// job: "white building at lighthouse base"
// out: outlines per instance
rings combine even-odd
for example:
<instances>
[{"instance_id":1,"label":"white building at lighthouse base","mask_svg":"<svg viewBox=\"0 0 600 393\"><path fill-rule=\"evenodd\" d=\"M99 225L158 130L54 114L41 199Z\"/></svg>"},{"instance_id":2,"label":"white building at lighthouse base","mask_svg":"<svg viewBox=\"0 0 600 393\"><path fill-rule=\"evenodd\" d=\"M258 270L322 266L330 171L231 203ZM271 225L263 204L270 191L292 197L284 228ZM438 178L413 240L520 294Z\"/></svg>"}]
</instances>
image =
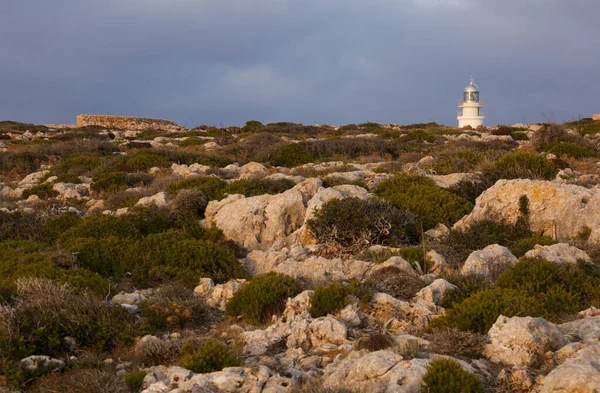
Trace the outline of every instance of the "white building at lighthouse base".
<instances>
[{"instance_id":1,"label":"white building at lighthouse base","mask_svg":"<svg viewBox=\"0 0 600 393\"><path fill-rule=\"evenodd\" d=\"M485 114L482 108L484 103L482 102L464 101L460 101L459 106L462 110L457 113L458 127L461 128L468 126L472 127L474 129L484 125Z\"/></svg>"}]
</instances>

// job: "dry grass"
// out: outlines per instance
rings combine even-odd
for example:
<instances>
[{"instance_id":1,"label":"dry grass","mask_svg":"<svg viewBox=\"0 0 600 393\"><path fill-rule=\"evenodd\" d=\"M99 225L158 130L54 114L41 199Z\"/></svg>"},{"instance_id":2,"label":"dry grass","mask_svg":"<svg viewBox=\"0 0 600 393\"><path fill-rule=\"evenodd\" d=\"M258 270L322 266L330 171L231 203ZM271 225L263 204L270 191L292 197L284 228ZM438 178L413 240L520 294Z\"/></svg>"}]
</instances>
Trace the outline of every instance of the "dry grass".
<instances>
[{"instance_id":1,"label":"dry grass","mask_svg":"<svg viewBox=\"0 0 600 393\"><path fill-rule=\"evenodd\" d=\"M69 370L64 374L52 374L39 378L36 383L25 391L27 393L124 393L129 393L128 389L121 377L110 371L99 369L86 369L74 368Z\"/></svg>"}]
</instances>

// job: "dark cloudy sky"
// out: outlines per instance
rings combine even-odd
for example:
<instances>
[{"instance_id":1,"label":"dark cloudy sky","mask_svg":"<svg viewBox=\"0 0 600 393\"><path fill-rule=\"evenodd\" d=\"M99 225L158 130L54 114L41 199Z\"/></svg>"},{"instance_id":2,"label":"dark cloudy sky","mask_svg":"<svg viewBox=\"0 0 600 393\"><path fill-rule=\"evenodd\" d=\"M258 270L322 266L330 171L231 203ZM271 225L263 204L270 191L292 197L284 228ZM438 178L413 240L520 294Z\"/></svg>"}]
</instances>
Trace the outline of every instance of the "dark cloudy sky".
<instances>
[{"instance_id":1,"label":"dark cloudy sky","mask_svg":"<svg viewBox=\"0 0 600 393\"><path fill-rule=\"evenodd\" d=\"M77 113L97 113L167 118L189 126L201 124L240 125L249 120L342 124L355 122L408 123L435 121L455 125L458 101L472 73L481 89L487 115L486 124L570 120L600 112L600 0L0 0L0 118L39 123L72 123Z\"/></svg>"}]
</instances>

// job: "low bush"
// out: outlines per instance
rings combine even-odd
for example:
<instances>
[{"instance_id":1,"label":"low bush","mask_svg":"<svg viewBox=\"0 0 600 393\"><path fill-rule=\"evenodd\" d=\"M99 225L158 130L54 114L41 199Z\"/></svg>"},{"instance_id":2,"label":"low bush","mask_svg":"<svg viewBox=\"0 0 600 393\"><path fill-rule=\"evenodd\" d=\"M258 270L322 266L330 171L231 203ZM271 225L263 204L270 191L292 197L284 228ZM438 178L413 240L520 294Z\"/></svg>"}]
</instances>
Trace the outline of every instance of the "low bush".
<instances>
[{"instance_id":1,"label":"low bush","mask_svg":"<svg viewBox=\"0 0 600 393\"><path fill-rule=\"evenodd\" d=\"M271 154L270 161L271 165L276 166L294 167L315 161L315 156L306 150L303 144L299 143L294 143L285 145Z\"/></svg>"},{"instance_id":2,"label":"low bush","mask_svg":"<svg viewBox=\"0 0 600 393\"><path fill-rule=\"evenodd\" d=\"M486 158L485 153L479 150L473 149L462 149L455 151L443 151L436 160L433 168L438 175L446 175L454 173L467 172L471 171Z\"/></svg>"},{"instance_id":3,"label":"low bush","mask_svg":"<svg viewBox=\"0 0 600 393\"><path fill-rule=\"evenodd\" d=\"M246 133L247 132L256 132L261 131L265 127L264 126L260 121L254 120L250 120L245 123L244 127L242 127L242 131Z\"/></svg>"},{"instance_id":4,"label":"low bush","mask_svg":"<svg viewBox=\"0 0 600 393\"><path fill-rule=\"evenodd\" d=\"M70 174L73 175L82 175L96 168L100 167L103 163L103 158L96 156L90 156L72 155L62 158L61 160L57 165L52 168L52 173L56 175Z\"/></svg>"},{"instance_id":5,"label":"low bush","mask_svg":"<svg viewBox=\"0 0 600 393\"><path fill-rule=\"evenodd\" d=\"M445 308L450 308L455 304L459 303L479 292L491 288L491 282L485 277L478 274L468 274L464 275L455 273L445 277L446 280L457 287L457 288L447 292L442 301L441 305Z\"/></svg>"},{"instance_id":6,"label":"low bush","mask_svg":"<svg viewBox=\"0 0 600 393\"><path fill-rule=\"evenodd\" d=\"M38 185L23 191L22 197L25 199L29 198L31 195L35 195L42 199L47 199L56 197L60 194L53 189L53 185L49 183L42 183Z\"/></svg>"},{"instance_id":7,"label":"low bush","mask_svg":"<svg viewBox=\"0 0 600 393\"><path fill-rule=\"evenodd\" d=\"M431 361L427 366L427 371L423 377L424 390L430 393L484 393L483 387L478 377L464 370L462 366L456 361L452 359L440 358Z\"/></svg>"},{"instance_id":8,"label":"low bush","mask_svg":"<svg viewBox=\"0 0 600 393\"><path fill-rule=\"evenodd\" d=\"M181 361L182 366L196 373L208 373L222 370L223 368L241 366L243 362L230 353L226 346L213 339L209 339L202 341L192 340L185 343L183 347L183 357Z\"/></svg>"},{"instance_id":9,"label":"low bush","mask_svg":"<svg viewBox=\"0 0 600 393\"><path fill-rule=\"evenodd\" d=\"M198 138L198 137L193 136L187 138L182 141L178 142L177 145L181 147L200 146L208 142L207 140Z\"/></svg>"},{"instance_id":10,"label":"low bush","mask_svg":"<svg viewBox=\"0 0 600 393\"><path fill-rule=\"evenodd\" d=\"M78 215L73 213L63 214L48 218L40 227L40 236L43 241L49 244L54 244L62 234L77 224L78 224L81 219Z\"/></svg>"},{"instance_id":11,"label":"low bush","mask_svg":"<svg viewBox=\"0 0 600 393\"><path fill-rule=\"evenodd\" d=\"M325 203L315 212L313 217L307 223L307 227L316 239L330 247L333 252L357 252L377 244L395 246L405 244L415 243L418 238L413 215L394 206L389 203L375 199L364 199L354 198L334 199Z\"/></svg>"},{"instance_id":12,"label":"low bush","mask_svg":"<svg viewBox=\"0 0 600 393\"><path fill-rule=\"evenodd\" d=\"M336 313L346 306L350 300L347 296L352 296L359 299L363 303L367 303L372 294L369 288L355 281L346 284L341 284L337 282L332 282L326 286L319 286L314 289L314 293L310 300L310 307L309 311L312 317L316 318Z\"/></svg>"},{"instance_id":13,"label":"low bush","mask_svg":"<svg viewBox=\"0 0 600 393\"><path fill-rule=\"evenodd\" d=\"M51 356L59 356L70 351L68 343L63 338L69 336L74 338L81 349L105 351L120 343L131 343L135 335L135 317L121 307L108 305L100 298L84 292L80 292L67 285L58 285L46 279L36 278L23 278L16 281L17 290L15 308L0 308L0 350L4 355L13 359L19 359L34 354L43 354Z\"/></svg>"},{"instance_id":14,"label":"low bush","mask_svg":"<svg viewBox=\"0 0 600 393\"><path fill-rule=\"evenodd\" d=\"M401 138L402 142L417 142L421 143L424 142L433 143L437 140L436 136L423 130L417 130L410 131L405 135Z\"/></svg>"},{"instance_id":15,"label":"low bush","mask_svg":"<svg viewBox=\"0 0 600 393\"><path fill-rule=\"evenodd\" d=\"M226 309L228 314L232 316L241 316L246 322L258 325L267 322L271 316L281 313L284 310L286 301L289 297L293 297L300 292L300 288L294 279L288 276L277 273L271 272L264 275L254 277L252 280L238 291L227 304Z\"/></svg>"},{"instance_id":16,"label":"low bush","mask_svg":"<svg viewBox=\"0 0 600 393\"><path fill-rule=\"evenodd\" d=\"M0 156L0 174L5 175L12 173L19 176L31 173L37 170L41 164L49 160L49 156L45 154L26 151L16 152L8 151L10 152L3 152Z\"/></svg>"},{"instance_id":17,"label":"low bush","mask_svg":"<svg viewBox=\"0 0 600 393\"><path fill-rule=\"evenodd\" d=\"M487 342L487 337L481 334L461 331L457 329L435 329L432 331L424 334L424 338L429 341L433 352L437 354L458 357L464 357L470 359L476 359L481 357L485 346Z\"/></svg>"},{"instance_id":18,"label":"low bush","mask_svg":"<svg viewBox=\"0 0 600 393\"><path fill-rule=\"evenodd\" d=\"M198 190L184 190L179 191L174 199L170 200L170 208L172 213L179 222L188 222L199 219L204 217L205 210L208 203L208 199L202 191Z\"/></svg>"},{"instance_id":19,"label":"low bush","mask_svg":"<svg viewBox=\"0 0 600 393\"><path fill-rule=\"evenodd\" d=\"M426 286L425 282L421 280L419 276L401 270L396 267L390 266L390 267L379 269L368 278L367 283L375 292L380 292L388 294L396 298L405 300L409 300L414 297L419 290Z\"/></svg>"},{"instance_id":20,"label":"low bush","mask_svg":"<svg viewBox=\"0 0 600 393\"><path fill-rule=\"evenodd\" d=\"M382 182L375 190L376 195L390 202L400 209L406 210L416 215L423 224L423 229L428 230L440 223L450 226L472 210L472 204L460 197L435 185L432 180L424 177L399 175L391 179Z\"/></svg>"},{"instance_id":21,"label":"low bush","mask_svg":"<svg viewBox=\"0 0 600 393\"><path fill-rule=\"evenodd\" d=\"M393 347L395 343L392 337L388 335L383 334L379 333L369 334L367 337L360 338L356 341L355 348L358 350L365 349L371 352L383 350Z\"/></svg>"},{"instance_id":22,"label":"low bush","mask_svg":"<svg viewBox=\"0 0 600 393\"><path fill-rule=\"evenodd\" d=\"M128 384L120 376L109 370L84 368L77 367L68 370L64 373L53 373L40 378L32 386L27 389L27 393L41 393L58 392L81 393L134 393L139 390L128 390Z\"/></svg>"},{"instance_id":23,"label":"low bush","mask_svg":"<svg viewBox=\"0 0 600 393\"><path fill-rule=\"evenodd\" d=\"M522 141L529 140L528 134L522 131L515 131L511 133L512 138L516 141Z\"/></svg>"},{"instance_id":24,"label":"low bush","mask_svg":"<svg viewBox=\"0 0 600 393\"><path fill-rule=\"evenodd\" d=\"M147 335L136 341L134 348L134 355L136 360L147 366L155 366L175 363L181 356L181 352L183 344L182 339L174 338L162 339L152 335Z\"/></svg>"},{"instance_id":25,"label":"low bush","mask_svg":"<svg viewBox=\"0 0 600 393\"><path fill-rule=\"evenodd\" d=\"M242 180L238 180L228 183L224 189L224 192L228 194L242 194L248 197L256 196L266 194L277 194L285 191L295 186L297 184L292 181L287 179L274 180L270 179L246 179Z\"/></svg>"},{"instance_id":26,"label":"low bush","mask_svg":"<svg viewBox=\"0 0 600 393\"><path fill-rule=\"evenodd\" d=\"M209 240L200 240L183 230L172 229L166 232L152 234L139 240L130 238L118 238L114 236L109 236L101 238L78 238L65 245L70 251L78 253L78 260L81 266L98 273L105 277L123 278L126 274L131 273L135 285L146 285L173 280L179 281L190 287L196 286L198 277L210 277L214 280L220 282L233 278L243 277L245 272L237 259L233 250Z\"/></svg>"},{"instance_id":27,"label":"low bush","mask_svg":"<svg viewBox=\"0 0 600 393\"><path fill-rule=\"evenodd\" d=\"M554 142L545 146L544 149L547 152L552 153L559 157L565 156L577 159L592 158L598 158L599 156L598 152L593 148L575 143L567 142Z\"/></svg>"},{"instance_id":28,"label":"low bush","mask_svg":"<svg viewBox=\"0 0 600 393\"><path fill-rule=\"evenodd\" d=\"M170 167L171 163L168 158L167 158L162 155L146 150L142 150L137 152L134 156L129 159L126 164L134 170L141 171L146 171L153 167L166 168Z\"/></svg>"},{"instance_id":29,"label":"low bush","mask_svg":"<svg viewBox=\"0 0 600 393\"><path fill-rule=\"evenodd\" d=\"M529 236L516 241L510 248L511 253L518 258L523 256L537 245L552 245L556 243L552 238L535 233L533 233Z\"/></svg>"},{"instance_id":30,"label":"low bush","mask_svg":"<svg viewBox=\"0 0 600 393\"><path fill-rule=\"evenodd\" d=\"M135 370L127 372L123 375L123 381L127 386L130 392L134 393L140 391L142 387L144 379L146 375L146 371L140 370ZM87 393L89 392L84 392Z\"/></svg>"},{"instance_id":31,"label":"low bush","mask_svg":"<svg viewBox=\"0 0 600 393\"><path fill-rule=\"evenodd\" d=\"M559 318L564 314L571 314L593 306L600 305L600 278L587 274L584 267L577 267L560 265L554 262L538 259L525 258L520 260L517 264L509 268L501 275L496 283L496 287L523 291L532 297L540 297L548 314Z\"/></svg>"},{"instance_id":32,"label":"low bush","mask_svg":"<svg viewBox=\"0 0 600 393\"><path fill-rule=\"evenodd\" d=\"M527 179L531 179L550 180L554 179L558 171L552 162L540 155L531 152L519 151L521 152L509 153L504 155L497 161L491 164L484 170L484 174L495 180L502 179L516 179L520 178Z\"/></svg>"},{"instance_id":33,"label":"low bush","mask_svg":"<svg viewBox=\"0 0 600 393\"><path fill-rule=\"evenodd\" d=\"M339 158L354 159L361 157L377 157L381 158L394 159L398 158L401 152L407 149L406 145L396 141L389 141L377 138L345 138L341 139L316 140L302 143L304 150L315 157L315 160L327 160Z\"/></svg>"},{"instance_id":34,"label":"low bush","mask_svg":"<svg viewBox=\"0 0 600 393\"><path fill-rule=\"evenodd\" d=\"M168 186L167 192L171 195L175 195L179 190L190 189L198 190L203 192L209 200L218 200L224 198L224 191L227 184L226 182L216 177L209 176L205 177L196 177L175 182Z\"/></svg>"},{"instance_id":35,"label":"low bush","mask_svg":"<svg viewBox=\"0 0 600 393\"><path fill-rule=\"evenodd\" d=\"M106 172L96 176L90 186L93 191L100 192L118 192L133 187L150 185L154 178L150 175L140 173L136 174L132 173L116 172Z\"/></svg>"},{"instance_id":36,"label":"low bush","mask_svg":"<svg viewBox=\"0 0 600 393\"><path fill-rule=\"evenodd\" d=\"M168 285L157 289L156 293L151 296L146 300L140 303L139 309L146 325L150 326L153 331L176 327L182 328L191 324L198 326L204 321L206 310L206 306L202 298L196 296L193 290L181 285L173 284Z\"/></svg>"},{"instance_id":37,"label":"low bush","mask_svg":"<svg viewBox=\"0 0 600 393\"><path fill-rule=\"evenodd\" d=\"M480 195L494 184L494 180L490 178L484 176L480 176L474 181L466 180L462 180L456 184L446 189L447 190L466 200L472 204L475 205L477 199Z\"/></svg>"},{"instance_id":38,"label":"low bush","mask_svg":"<svg viewBox=\"0 0 600 393\"><path fill-rule=\"evenodd\" d=\"M548 314L542 302L536 298L532 297L525 291L510 289L486 289L479 292L459 303L457 303L442 316L433 320L430 325L431 328L457 328L463 331L468 331L482 334L486 334L491 327L496 321L499 315L510 317L517 316L523 317L526 316L548 318Z\"/></svg>"}]
</instances>

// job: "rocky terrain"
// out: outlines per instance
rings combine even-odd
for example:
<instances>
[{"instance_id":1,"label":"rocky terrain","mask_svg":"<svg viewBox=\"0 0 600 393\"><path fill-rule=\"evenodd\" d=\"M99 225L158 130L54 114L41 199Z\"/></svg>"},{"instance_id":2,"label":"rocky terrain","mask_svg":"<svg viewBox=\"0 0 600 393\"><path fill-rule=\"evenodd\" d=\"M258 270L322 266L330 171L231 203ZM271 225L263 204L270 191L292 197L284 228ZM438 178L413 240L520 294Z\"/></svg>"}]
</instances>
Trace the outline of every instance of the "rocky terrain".
<instances>
[{"instance_id":1,"label":"rocky terrain","mask_svg":"<svg viewBox=\"0 0 600 393\"><path fill-rule=\"evenodd\" d=\"M95 126L64 129L0 121L0 392L278 393L321 392L425 393L430 392L483 392L592 393L600 391L600 120L584 119L572 123L505 126L476 130L450 128L433 123L409 125L354 124L336 127L250 121L243 127L155 130L114 129Z\"/></svg>"}]
</instances>

